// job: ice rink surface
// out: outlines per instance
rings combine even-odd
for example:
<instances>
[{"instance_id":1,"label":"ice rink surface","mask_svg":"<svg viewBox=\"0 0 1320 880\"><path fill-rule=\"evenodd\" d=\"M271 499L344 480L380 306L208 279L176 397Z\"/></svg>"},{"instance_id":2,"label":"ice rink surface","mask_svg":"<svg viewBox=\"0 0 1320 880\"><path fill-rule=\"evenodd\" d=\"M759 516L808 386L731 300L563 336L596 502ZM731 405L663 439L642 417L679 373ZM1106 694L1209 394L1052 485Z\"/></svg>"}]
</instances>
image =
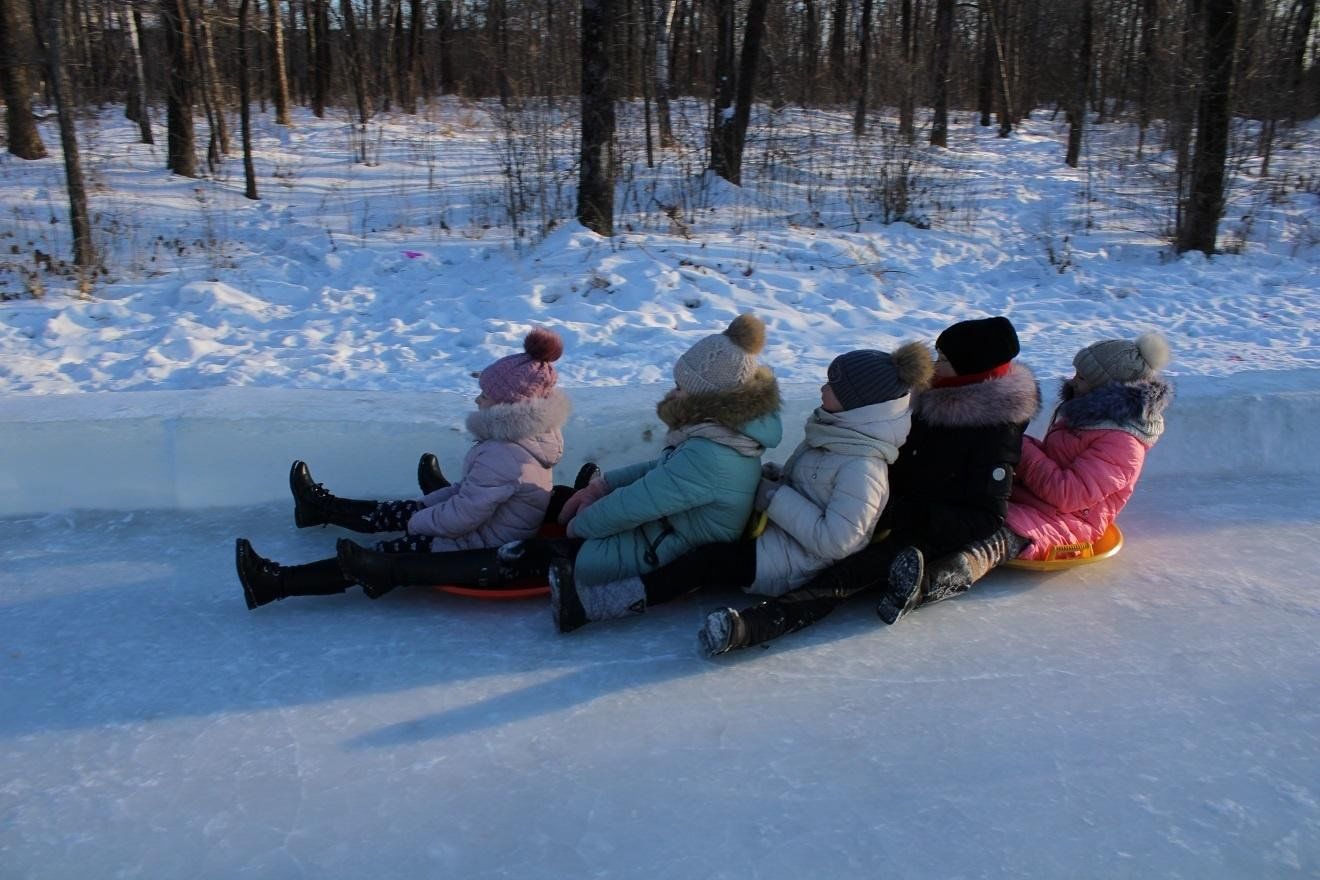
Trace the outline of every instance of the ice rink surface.
<instances>
[{"instance_id":1,"label":"ice rink surface","mask_svg":"<svg viewBox=\"0 0 1320 880\"><path fill-rule=\"evenodd\" d=\"M631 619L557 636L544 600L495 604L416 590L372 602L356 590L341 597L294 599L247 612L233 569L233 538L247 535L260 552L291 563L332 553L336 529L294 530L289 505L186 511L57 514L0 520L0 872L4 877L515 878L1277 878L1320 876L1320 478L1147 479L1119 521L1129 540L1119 558L1061 574L998 571L963 598L924 609L887 629L863 600L776 644L712 660L699 655L694 634L706 610L742 599L729 593L699 595Z\"/></svg>"}]
</instances>

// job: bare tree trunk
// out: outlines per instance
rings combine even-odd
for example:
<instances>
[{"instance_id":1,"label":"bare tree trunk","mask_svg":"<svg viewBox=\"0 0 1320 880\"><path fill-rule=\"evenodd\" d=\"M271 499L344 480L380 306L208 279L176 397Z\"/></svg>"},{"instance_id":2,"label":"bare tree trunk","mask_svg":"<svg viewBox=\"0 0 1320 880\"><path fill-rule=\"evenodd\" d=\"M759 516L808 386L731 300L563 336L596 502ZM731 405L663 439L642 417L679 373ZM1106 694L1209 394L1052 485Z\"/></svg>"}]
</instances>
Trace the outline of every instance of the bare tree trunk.
<instances>
[{"instance_id":1,"label":"bare tree trunk","mask_svg":"<svg viewBox=\"0 0 1320 880\"><path fill-rule=\"evenodd\" d=\"M309 28L309 34L314 30L314 58L313 113L319 118L324 118L328 99L332 72L332 57L329 41L329 0L313 0L315 21L314 28Z\"/></svg>"},{"instance_id":2,"label":"bare tree trunk","mask_svg":"<svg viewBox=\"0 0 1320 880\"><path fill-rule=\"evenodd\" d=\"M802 38L800 51L801 65L800 79L801 85L799 101L802 106L815 106L817 99L817 89L819 74L820 23L815 0L802 0L803 16Z\"/></svg>"},{"instance_id":3,"label":"bare tree trunk","mask_svg":"<svg viewBox=\"0 0 1320 880\"><path fill-rule=\"evenodd\" d=\"M947 147L948 123L948 84L954 21L954 0L937 0L935 26L935 48L932 65L932 123L930 141L931 146Z\"/></svg>"},{"instance_id":4,"label":"bare tree trunk","mask_svg":"<svg viewBox=\"0 0 1320 880\"><path fill-rule=\"evenodd\" d=\"M843 100L846 94L848 82L846 67L846 48L848 0L836 0L832 19L829 49L830 71L834 89L834 101Z\"/></svg>"},{"instance_id":5,"label":"bare tree trunk","mask_svg":"<svg viewBox=\"0 0 1320 880\"><path fill-rule=\"evenodd\" d=\"M47 152L36 125L30 102L30 90L26 67L33 60L20 56L19 46L27 45L29 15L25 10L22 16L13 0L0 0L0 85L3 89L6 106L6 128L8 152L22 159L34 160L46 157Z\"/></svg>"},{"instance_id":6,"label":"bare tree trunk","mask_svg":"<svg viewBox=\"0 0 1320 880\"><path fill-rule=\"evenodd\" d=\"M185 0L161 0L160 8L170 62L170 83L167 99L167 168L177 175L196 178L195 133L192 111L195 101L195 67L190 19Z\"/></svg>"},{"instance_id":7,"label":"bare tree trunk","mask_svg":"<svg viewBox=\"0 0 1320 880\"><path fill-rule=\"evenodd\" d=\"M423 42L426 24L423 0L409 0L409 26L406 57L406 63L401 73L402 88L407 97L404 106L405 111L409 113L417 113L417 101L420 93L419 70L423 56Z\"/></svg>"},{"instance_id":8,"label":"bare tree trunk","mask_svg":"<svg viewBox=\"0 0 1320 880\"><path fill-rule=\"evenodd\" d=\"M990 127L994 100L995 63L995 53L994 40L987 10L987 2L983 0L978 9L978 19L980 43L980 59L978 71L978 101L979 123L982 127Z\"/></svg>"},{"instance_id":9,"label":"bare tree trunk","mask_svg":"<svg viewBox=\"0 0 1320 880\"><path fill-rule=\"evenodd\" d=\"M456 89L456 76L453 58L454 33L451 0L437 0L437 23L439 50L440 57L439 62L440 87L442 93L453 93Z\"/></svg>"},{"instance_id":10,"label":"bare tree trunk","mask_svg":"<svg viewBox=\"0 0 1320 880\"><path fill-rule=\"evenodd\" d=\"M1316 105L1315 94L1310 95L1310 100L1304 102L1303 84L1306 76L1306 57L1307 45L1316 14L1316 0L1297 0L1297 13L1291 37L1290 55L1289 92L1291 99L1287 104L1290 108L1289 125L1295 126L1300 113L1310 112Z\"/></svg>"},{"instance_id":11,"label":"bare tree trunk","mask_svg":"<svg viewBox=\"0 0 1320 880\"><path fill-rule=\"evenodd\" d=\"M195 14L194 22L195 26L194 35L200 41L199 50L204 72L203 93L204 104L211 119L212 135L212 144L218 146L219 154L230 155L231 147L228 127L224 114L224 102L218 66L216 63L212 30L204 9L199 4L190 8ZM213 171L217 164L213 156L212 163Z\"/></svg>"},{"instance_id":12,"label":"bare tree trunk","mask_svg":"<svg viewBox=\"0 0 1320 880\"><path fill-rule=\"evenodd\" d=\"M999 121L998 136L1006 138L1012 131L1014 119L1011 84L1005 50L1006 42L1000 18L996 11L996 4L1002 0L988 0L986 6L988 13L991 35L993 40L996 68L999 80Z\"/></svg>"},{"instance_id":13,"label":"bare tree trunk","mask_svg":"<svg viewBox=\"0 0 1320 880\"><path fill-rule=\"evenodd\" d=\"M871 31L873 0L863 0L859 30L857 97L853 122L853 138L861 138L866 131L866 117L870 79L869 48L871 40Z\"/></svg>"},{"instance_id":14,"label":"bare tree trunk","mask_svg":"<svg viewBox=\"0 0 1320 880\"><path fill-rule=\"evenodd\" d=\"M269 13L272 50L272 92L271 96L275 109L275 123L282 125L290 125L290 93L287 72L287 66L282 21L279 11L278 0L269 0Z\"/></svg>"},{"instance_id":15,"label":"bare tree trunk","mask_svg":"<svg viewBox=\"0 0 1320 880\"><path fill-rule=\"evenodd\" d=\"M41 0L31 0L32 18L37 40L44 52L48 82L57 109L70 209L70 218L73 241L73 261L80 271L80 291L85 294L89 291L96 260L89 217L87 194L82 173L68 77L62 58L64 39L64 10L62 0L47 0L43 10Z\"/></svg>"},{"instance_id":16,"label":"bare tree trunk","mask_svg":"<svg viewBox=\"0 0 1320 880\"><path fill-rule=\"evenodd\" d=\"M915 99L913 93L913 68L915 63L914 50L915 31L912 0L901 0L900 9L901 70L900 79L899 114L899 134L910 141L914 136Z\"/></svg>"},{"instance_id":17,"label":"bare tree trunk","mask_svg":"<svg viewBox=\"0 0 1320 880\"><path fill-rule=\"evenodd\" d=\"M739 70L736 83L736 100L733 123L731 150L726 153L726 158L730 159L729 174L720 175L736 185L741 185L741 166L753 100L768 0L749 0Z\"/></svg>"},{"instance_id":18,"label":"bare tree trunk","mask_svg":"<svg viewBox=\"0 0 1320 880\"><path fill-rule=\"evenodd\" d=\"M1077 56L1074 87L1068 115L1070 125L1065 162L1071 167L1077 167L1079 161L1084 130L1092 69L1092 35L1093 17L1092 0L1082 0L1080 15Z\"/></svg>"},{"instance_id":19,"label":"bare tree trunk","mask_svg":"<svg viewBox=\"0 0 1320 880\"><path fill-rule=\"evenodd\" d=\"M670 34L673 24L678 0L660 0L655 25L654 70L654 89L657 112L659 143L662 149L672 147L677 143L673 133L670 109Z\"/></svg>"},{"instance_id":20,"label":"bare tree trunk","mask_svg":"<svg viewBox=\"0 0 1320 880\"><path fill-rule=\"evenodd\" d=\"M140 40L140 13L134 0L129 0L124 16L124 25L129 37L134 67L134 96L136 105L134 119L138 124L141 143L154 145L154 138L151 125L150 103L148 99L147 84Z\"/></svg>"},{"instance_id":21,"label":"bare tree trunk","mask_svg":"<svg viewBox=\"0 0 1320 880\"><path fill-rule=\"evenodd\" d=\"M733 118L733 105L736 97L735 50L735 0L715 0L715 13L717 17L716 47L714 81L714 95L710 133L711 168L720 176L731 181L732 153L735 141Z\"/></svg>"},{"instance_id":22,"label":"bare tree trunk","mask_svg":"<svg viewBox=\"0 0 1320 880\"><path fill-rule=\"evenodd\" d=\"M1157 6L1158 0L1142 0L1141 24L1141 41L1138 88L1138 138L1136 154L1138 159L1142 158L1145 136L1151 120L1152 85L1155 56L1155 47L1159 29Z\"/></svg>"},{"instance_id":23,"label":"bare tree trunk","mask_svg":"<svg viewBox=\"0 0 1320 880\"><path fill-rule=\"evenodd\" d=\"M1179 253L1195 249L1209 255L1214 254L1219 219L1224 208L1224 185L1231 117L1231 91L1237 23L1236 0L1206 0L1203 11L1205 43L1204 62L1204 85L1197 108L1197 135L1188 208L1183 214L1183 224L1179 232L1176 246Z\"/></svg>"},{"instance_id":24,"label":"bare tree trunk","mask_svg":"<svg viewBox=\"0 0 1320 880\"><path fill-rule=\"evenodd\" d=\"M245 197L251 200L259 200L252 151L251 126L250 114L251 90L249 71L249 54L247 44L247 15L251 0L240 0L238 10L237 24L240 106L240 121L245 183Z\"/></svg>"},{"instance_id":25,"label":"bare tree trunk","mask_svg":"<svg viewBox=\"0 0 1320 880\"><path fill-rule=\"evenodd\" d=\"M346 51L348 71L351 85L354 93L357 110L358 122L364 131L370 115L366 81L366 74L363 63L361 42L356 23L352 0L340 0L340 10L346 42ZM365 162L365 154L360 157Z\"/></svg>"},{"instance_id":26,"label":"bare tree trunk","mask_svg":"<svg viewBox=\"0 0 1320 880\"><path fill-rule=\"evenodd\" d=\"M583 0L581 10L581 136L579 186L576 217L586 227L603 236L613 236L614 171L613 140L615 132L614 82L611 61L613 52L614 0Z\"/></svg>"}]
</instances>

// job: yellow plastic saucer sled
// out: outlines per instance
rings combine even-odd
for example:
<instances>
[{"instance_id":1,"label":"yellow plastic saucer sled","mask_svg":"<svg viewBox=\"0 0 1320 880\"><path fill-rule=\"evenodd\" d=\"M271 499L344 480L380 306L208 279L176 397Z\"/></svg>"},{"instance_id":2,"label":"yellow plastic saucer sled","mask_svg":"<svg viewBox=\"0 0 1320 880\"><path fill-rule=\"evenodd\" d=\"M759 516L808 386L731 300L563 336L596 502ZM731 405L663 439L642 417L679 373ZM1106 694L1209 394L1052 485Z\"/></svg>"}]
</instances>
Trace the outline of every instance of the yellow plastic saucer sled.
<instances>
[{"instance_id":1,"label":"yellow plastic saucer sled","mask_svg":"<svg viewBox=\"0 0 1320 880\"><path fill-rule=\"evenodd\" d=\"M1123 536L1116 524L1110 524L1106 531L1097 541L1058 545L1052 548L1045 559L1027 559L1017 558L1003 562L1004 566L1020 569L1039 571L1056 571L1100 561L1117 555L1123 546Z\"/></svg>"}]
</instances>

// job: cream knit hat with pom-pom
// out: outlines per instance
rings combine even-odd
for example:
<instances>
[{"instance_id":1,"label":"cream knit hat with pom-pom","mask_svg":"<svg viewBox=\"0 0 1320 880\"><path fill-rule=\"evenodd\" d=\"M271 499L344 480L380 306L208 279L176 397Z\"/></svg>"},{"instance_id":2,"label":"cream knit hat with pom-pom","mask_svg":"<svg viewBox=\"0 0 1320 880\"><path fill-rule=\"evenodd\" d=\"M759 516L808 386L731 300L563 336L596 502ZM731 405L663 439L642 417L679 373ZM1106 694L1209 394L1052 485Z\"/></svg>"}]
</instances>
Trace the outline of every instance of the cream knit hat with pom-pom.
<instances>
[{"instance_id":1,"label":"cream knit hat with pom-pom","mask_svg":"<svg viewBox=\"0 0 1320 880\"><path fill-rule=\"evenodd\" d=\"M765 324L752 314L743 314L735 318L724 332L705 337L680 356L673 369L674 380L680 389L690 394L715 393L729 390L745 383L752 378L758 368L756 356L765 345Z\"/></svg>"}]
</instances>

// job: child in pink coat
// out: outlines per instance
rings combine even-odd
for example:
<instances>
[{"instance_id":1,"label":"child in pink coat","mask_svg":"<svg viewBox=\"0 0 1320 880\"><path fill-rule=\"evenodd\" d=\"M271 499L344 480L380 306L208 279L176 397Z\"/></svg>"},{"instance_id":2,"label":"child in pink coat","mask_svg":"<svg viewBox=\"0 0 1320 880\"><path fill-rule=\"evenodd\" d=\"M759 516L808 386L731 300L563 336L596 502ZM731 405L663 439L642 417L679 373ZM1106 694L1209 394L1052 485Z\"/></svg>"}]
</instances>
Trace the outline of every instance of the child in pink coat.
<instances>
[{"instance_id":1,"label":"child in pink coat","mask_svg":"<svg viewBox=\"0 0 1320 880\"><path fill-rule=\"evenodd\" d=\"M290 483L295 502L295 523L300 527L331 524L361 532L405 532L403 537L377 543L377 550L393 554L450 553L497 547L507 542L534 537L543 523L554 492L552 469L565 452L562 430L571 409L566 396L555 388L557 376L553 363L562 355L563 341L552 331L537 327L524 340L524 352L501 358L480 373L477 409L467 416L467 426L474 439L457 482L434 489L420 499L377 501L338 498L313 481L305 463L298 461L291 468ZM236 543L236 567L249 609L294 595L320 595L344 592L353 582L344 577L336 556L299 566L284 566L259 556L245 538Z\"/></svg>"},{"instance_id":2,"label":"child in pink coat","mask_svg":"<svg viewBox=\"0 0 1320 880\"><path fill-rule=\"evenodd\" d=\"M1134 490L1148 452L1164 431L1164 414L1174 395L1170 384L1157 376L1169 359L1169 346L1161 335L1152 331L1133 340L1109 339L1083 348L1074 358L1075 376L1063 383L1060 403L1043 440L1025 436L1004 527L992 535L932 564L925 572L922 603L934 602L964 592L993 567L1010 558L1043 559L1055 545L1098 541L1119 514ZM891 581L914 569L909 558L902 566L897 559L891 570Z\"/></svg>"}]
</instances>

